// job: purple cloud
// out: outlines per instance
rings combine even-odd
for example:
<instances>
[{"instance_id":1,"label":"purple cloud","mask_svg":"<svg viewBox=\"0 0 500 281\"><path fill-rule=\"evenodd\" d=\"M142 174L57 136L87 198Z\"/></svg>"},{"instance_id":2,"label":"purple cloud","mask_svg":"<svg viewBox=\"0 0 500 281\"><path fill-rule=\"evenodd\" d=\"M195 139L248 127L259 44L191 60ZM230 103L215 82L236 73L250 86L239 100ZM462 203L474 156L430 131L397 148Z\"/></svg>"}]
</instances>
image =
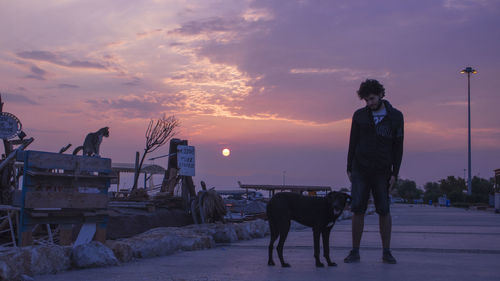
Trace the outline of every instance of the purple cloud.
<instances>
[{"instance_id":1,"label":"purple cloud","mask_svg":"<svg viewBox=\"0 0 500 281\"><path fill-rule=\"evenodd\" d=\"M133 77L132 80L121 84L128 86L137 86L141 83L141 79L137 77Z\"/></svg>"},{"instance_id":2,"label":"purple cloud","mask_svg":"<svg viewBox=\"0 0 500 281\"><path fill-rule=\"evenodd\" d=\"M35 65L32 65L30 69L30 70L32 74L29 74L24 77L24 78L29 79L33 79L42 81L46 80L45 77L47 73L46 71L40 68Z\"/></svg>"},{"instance_id":3,"label":"purple cloud","mask_svg":"<svg viewBox=\"0 0 500 281\"><path fill-rule=\"evenodd\" d=\"M31 68L32 73L33 73L40 76L44 76L47 72L44 70L34 65Z\"/></svg>"},{"instance_id":4,"label":"purple cloud","mask_svg":"<svg viewBox=\"0 0 500 281\"><path fill-rule=\"evenodd\" d=\"M35 133L52 134L68 134L69 132L70 131L62 130L49 130L45 129L29 128L25 128L24 130L28 133Z\"/></svg>"},{"instance_id":5,"label":"purple cloud","mask_svg":"<svg viewBox=\"0 0 500 281\"><path fill-rule=\"evenodd\" d=\"M244 21L241 19L225 19L217 17L218 18L214 18L201 21L191 21L184 24L179 28L169 31L168 34L195 35L208 32L227 31L234 30L236 26L240 25Z\"/></svg>"},{"instance_id":6,"label":"purple cloud","mask_svg":"<svg viewBox=\"0 0 500 281\"><path fill-rule=\"evenodd\" d=\"M99 63L92 62L86 61L72 61L69 63L65 65L69 67L81 68L85 68L100 69L105 69L107 68L103 65Z\"/></svg>"},{"instance_id":7,"label":"purple cloud","mask_svg":"<svg viewBox=\"0 0 500 281\"><path fill-rule=\"evenodd\" d=\"M258 0L252 2L251 8L267 10L273 19L266 18L265 23L258 20L251 22L238 18L227 19L213 18L187 22L168 34L189 37L204 35L202 40L193 43L192 47L200 57L207 58L214 63L237 66L238 70L250 77L253 90L250 95L241 100L233 102L233 113L244 115L272 114L289 119L306 120L323 123L350 117L354 108L362 106L355 93L360 82L367 78L376 78L386 85L388 99L397 101L396 106L404 106L420 100L421 94L432 89L439 92L455 93L454 77L463 61L474 61L489 64L496 53L493 49L500 47L499 41L484 31L491 28L493 22L500 24L498 17L484 8L480 13L477 8L471 15L444 7L442 1L423 1L409 5L395 0L382 4L371 1L353 1L346 3L327 1L319 2ZM471 53L470 47L463 43L464 32L474 37L474 42L483 42L481 49ZM446 81L437 82L430 79L427 83L417 82L419 77L428 77L432 73L446 74ZM234 36L222 40L216 36L209 36L214 32L225 32ZM436 105L443 95L429 95L430 102ZM498 11L498 5L491 2L488 9ZM481 17L479 21L469 24L475 17Z\"/></svg>"},{"instance_id":8,"label":"purple cloud","mask_svg":"<svg viewBox=\"0 0 500 281\"><path fill-rule=\"evenodd\" d=\"M75 89L80 87L77 85L62 83L60 85L59 83L57 87L60 89Z\"/></svg>"},{"instance_id":9,"label":"purple cloud","mask_svg":"<svg viewBox=\"0 0 500 281\"><path fill-rule=\"evenodd\" d=\"M54 54L50 52L44 51L23 51L25 52L21 52L17 53L17 56L22 58L29 59L44 61L50 62L58 64L59 62L59 57Z\"/></svg>"},{"instance_id":10,"label":"purple cloud","mask_svg":"<svg viewBox=\"0 0 500 281\"><path fill-rule=\"evenodd\" d=\"M30 74L30 75L23 76L25 77L23 78L30 79L38 80L42 81L46 80L43 76L35 75Z\"/></svg>"},{"instance_id":11,"label":"purple cloud","mask_svg":"<svg viewBox=\"0 0 500 281\"><path fill-rule=\"evenodd\" d=\"M30 51L18 52L17 56L21 58L40 61L44 61L52 63L58 65L73 68L79 68L100 69L108 69L105 65L101 63L83 60L68 60L61 56L50 52L44 51L40 51L36 50L34 51Z\"/></svg>"},{"instance_id":12,"label":"purple cloud","mask_svg":"<svg viewBox=\"0 0 500 281\"><path fill-rule=\"evenodd\" d=\"M111 111L115 112L122 117L131 118L149 118L160 114L165 111L171 111L181 109L184 103L182 96L175 94L148 93L141 95L133 95L123 96L111 99L90 99L85 102L93 106L92 107L100 111Z\"/></svg>"},{"instance_id":13,"label":"purple cloud","mask_svg":"<svg viewBox=\"0 0 500 281\"><path fill-rule=\"evenodd\" d=\"M5 101L11 103L9 102L23 104L35 105L39 105L39 103L24 95L7 93L4 92L0 94L3 96L1 97L5 98Z\"/></svg>"}]
</instances>

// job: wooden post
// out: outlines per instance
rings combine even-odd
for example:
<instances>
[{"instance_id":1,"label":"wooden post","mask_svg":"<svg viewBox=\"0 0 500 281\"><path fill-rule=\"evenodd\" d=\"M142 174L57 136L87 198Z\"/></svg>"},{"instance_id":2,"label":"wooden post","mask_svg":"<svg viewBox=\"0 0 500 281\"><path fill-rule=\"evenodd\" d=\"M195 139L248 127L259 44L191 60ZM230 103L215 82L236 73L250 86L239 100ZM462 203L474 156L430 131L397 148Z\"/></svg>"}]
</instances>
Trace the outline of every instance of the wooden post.
<instances>
[{"instance_id":1,"label":"wooden post","mask_svg":"<svg viewBox=\"0 0 500 281\"><path fill-rule=\"evenodd\" d=\"M169 195L173 196L175 188L175 186L177 182L178 169L174 168L171 168L167 171L169 172L167 181L168 185L167 191Z\"/></svg>"},{"instance_id":2,"label":"wooden post","mask_svg":"<svg viewBox=\"0 0 500 281\"><path fill-rule=\"evenodd\" d=\"M139 167L139 153L137 150L136 154L135 165L134 182L134 187L132 188L136 188L135 183L137 183L138 178L140 173L139 169L138 165Z\"/></svg>"},{"instance_id":3,"label":"wooden post","mask_svg":"<svg viewBox=\"0 0 500 281\"><path fill-rule=\"evenodd\" d=\"M164 175L161 186L160 191L161 192L166 192L168 188L169 171L168 169L164 171Z\"/></svg>"},{"instance_id":4,"label":"wooden post","mask_svg":"<svg viewBox=\"0 0 500 281\"><path fill-rule=\"evenodd\" d=\"M98 223L96 228L96 232L95 235L94 240L100 242L104 244L106 240L107 231L106 230L106 223Z\"/></svg>"},{"instance_id":5,"label":"wooden post","mask_svg":"<svg viewBox=\"0 0 500 281\"><path fill-rule=\"evenodd\" d=\"M120 190L120 172L116 173L118 174L117 177L117 194Z\"/></svg>"},{"instance_id":6,"label":"wooden post","mask_svg":"<svg viewBox=\"0 0 500 281\"><path fill-rule=\"evenodd\" d=\"M33 241L32 232L30 228L29 230L25 230L25 231L21 233L21 239L20 243L21 247L33 245Z\"/></svg>"},{"instance_id":7,"label":"wooden post","mask_svg":"<svg viewBox=\"0 0 500 281\"><path fill-rule=\"evenodd\" d=\"M59 230L59 235L60 245L71 245L72 243L72 235L73 235L72 231L73 229L72 224L60 224L59 226L60 232Z\"/></svg>"}]
</instances>

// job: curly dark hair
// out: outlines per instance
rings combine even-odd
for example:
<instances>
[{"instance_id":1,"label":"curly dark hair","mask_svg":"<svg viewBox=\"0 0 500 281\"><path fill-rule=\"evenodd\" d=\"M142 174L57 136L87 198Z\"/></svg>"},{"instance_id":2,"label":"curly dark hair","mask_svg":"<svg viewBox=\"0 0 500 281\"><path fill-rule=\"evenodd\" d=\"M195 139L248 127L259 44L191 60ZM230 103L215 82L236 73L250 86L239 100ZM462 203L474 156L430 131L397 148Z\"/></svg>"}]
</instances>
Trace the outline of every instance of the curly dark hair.
<instances>
[{"instance_id":1,"label":"curly dark hair","mask_svg":"<svg viewBox=\"0 0 500 281\"><path fill-rule=\"evenodd\" d=\"M363 99L367 97L371 94L375 94L380 96L382 99L385 95L385 89L383 85L376 80L374 79L366 79L365 81L361 83L359 89L357 93L360 99Z\"/></svg>"}]
</instances>

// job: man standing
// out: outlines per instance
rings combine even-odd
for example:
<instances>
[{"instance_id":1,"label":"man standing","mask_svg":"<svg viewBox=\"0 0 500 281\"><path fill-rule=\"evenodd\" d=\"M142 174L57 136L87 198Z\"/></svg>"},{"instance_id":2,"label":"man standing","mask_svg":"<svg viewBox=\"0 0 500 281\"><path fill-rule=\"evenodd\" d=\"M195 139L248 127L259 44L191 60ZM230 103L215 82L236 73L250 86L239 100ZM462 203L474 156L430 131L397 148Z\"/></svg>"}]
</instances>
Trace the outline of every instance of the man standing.
<instances>
[{"instance_id":1,"label":"man standing","mask_svg":"<svg viewBox=\"0 0 500 281\"><path fill-rule=\"evenodd\" d=\"M396 259L391 255L390 246L392 222L390 211L389 195L397 179L402 159L403 149L404 123L402 113L391 106L389 102L383 99L385 95L385 88L377 80L369 79L361 83L357 95L366 102L366 106L356 111L353 116L347 161L347 174L352 184L351 194L352 198L351 209L353 213L352 222L352 250L344 260L345 263L360 262L359 248L364 226L364 217L369 198L370 191L375 201L376 212L379 216L379 226L383 249L383 254L382 258L384 263L396 264Z\"/></svg>"}]
</instances>

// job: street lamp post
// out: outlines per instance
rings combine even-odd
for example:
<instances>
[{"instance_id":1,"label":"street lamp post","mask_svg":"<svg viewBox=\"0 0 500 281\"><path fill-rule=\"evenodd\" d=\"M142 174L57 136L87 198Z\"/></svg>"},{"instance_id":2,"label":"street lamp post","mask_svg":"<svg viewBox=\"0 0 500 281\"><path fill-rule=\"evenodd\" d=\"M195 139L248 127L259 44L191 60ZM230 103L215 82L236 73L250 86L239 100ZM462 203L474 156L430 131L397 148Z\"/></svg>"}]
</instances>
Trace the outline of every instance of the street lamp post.
<instances>
[{"instance_id":1,"label":"street lamp post","mask_svg":"<svg viewBox=\"0 0 500 281\"><path fill-rule=\"evenodd\" d=\"M476 70L469 66L462 70L460 73L464 74L467 73L468 85L468 192L467 190L468 195L471 195L472 191L471 178L471 119L470 98L470 78L471 74L476 74L477 72Z\"/></svg>"}]
</instances>

